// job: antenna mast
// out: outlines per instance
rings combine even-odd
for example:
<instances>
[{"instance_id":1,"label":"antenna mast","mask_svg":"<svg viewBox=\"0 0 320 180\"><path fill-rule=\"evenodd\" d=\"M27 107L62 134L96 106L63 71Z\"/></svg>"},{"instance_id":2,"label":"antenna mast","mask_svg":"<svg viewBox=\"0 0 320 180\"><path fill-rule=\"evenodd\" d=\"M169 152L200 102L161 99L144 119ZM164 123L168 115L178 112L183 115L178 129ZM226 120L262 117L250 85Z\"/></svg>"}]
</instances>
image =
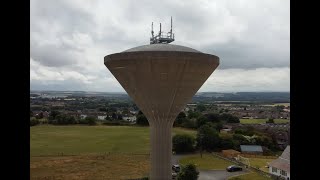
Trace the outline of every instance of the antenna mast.
<instances>
[{"instance_id":1,"label":"antenna mast","mask_svg":"<svg viewBox=\"0 0 320 180\"><path fill-rule=\"evenodd\" d=\"M153 22L152 21L151 31L151 35L152 35L150 39L150 44L158 44L163 43L161 44L166 44L170 43L174 41L174 35L172 31L172 15L171 17L171 27L170 31L166 34L168 35L163 35L161 27L161 22L160 25L160 30L158 34L159 35L154 36L153 26Z\"/></svg>"}]
</instances>

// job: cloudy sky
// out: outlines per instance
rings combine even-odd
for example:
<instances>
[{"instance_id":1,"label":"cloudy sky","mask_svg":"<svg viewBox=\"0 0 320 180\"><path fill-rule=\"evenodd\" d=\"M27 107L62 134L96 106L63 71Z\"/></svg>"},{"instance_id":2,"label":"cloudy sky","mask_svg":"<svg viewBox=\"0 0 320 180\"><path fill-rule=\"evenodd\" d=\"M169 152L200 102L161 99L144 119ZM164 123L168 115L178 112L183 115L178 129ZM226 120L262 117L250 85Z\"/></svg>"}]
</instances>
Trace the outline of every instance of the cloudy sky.
<instances>
[{"instance_id":1,"label":"cloudy sky","mask_svg":"<svg viewBox=\"0 0 320 180\"><path fill-rule=\"evenodd\" d=\"M201 88L200 91L212 91L216 92L227 91L290 91L290 0L190 0L165 0L159 1L141 0L137 1L127 0L31 0L30 9L30 82L31 90L73 90L111 92L124 92L124 90L103 63L103 57L109 54L120 52L133 47L149 44L151 22L154 22L154 30L158 33L160 21L164 31L169 31L170 25L170 16L173 16L173 29L176 39L172 44L187 46L206 53L214 54L220 57L220 65Z\"/></svg>"}]
</instances>

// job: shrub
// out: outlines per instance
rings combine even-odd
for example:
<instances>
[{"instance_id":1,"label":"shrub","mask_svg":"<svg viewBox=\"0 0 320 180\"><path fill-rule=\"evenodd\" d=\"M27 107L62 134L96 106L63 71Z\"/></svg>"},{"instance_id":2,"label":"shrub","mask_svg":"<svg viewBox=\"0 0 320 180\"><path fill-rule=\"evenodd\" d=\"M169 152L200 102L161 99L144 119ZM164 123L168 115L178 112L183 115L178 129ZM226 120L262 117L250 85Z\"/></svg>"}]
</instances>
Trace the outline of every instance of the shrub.
<instances>
[{"instance_id":1,"label":"shrub","mask_svg":"<svg viewBox=\"0 0 320 180\"><path fill-rule=\"evenodd\" d=\"M194 147L195 139L193 136L185 134L180 135L179 133L178 135L176 135L172 138L173 144L173 150L177 153L181 153L192 152L194 151Z\"/></svg>"},{"instance_id":2,"label":"shrub","mask_svg":"<svg viewBox=\"0 0 320 180\"><path fill-rule=\"evenodd\" d=\"M178 175L177 180L197 180L199 175L199 171L197 170L195 165L193 164L188 164L184 166L182 166L182 168Z\"/></svg>"}]
</instances>

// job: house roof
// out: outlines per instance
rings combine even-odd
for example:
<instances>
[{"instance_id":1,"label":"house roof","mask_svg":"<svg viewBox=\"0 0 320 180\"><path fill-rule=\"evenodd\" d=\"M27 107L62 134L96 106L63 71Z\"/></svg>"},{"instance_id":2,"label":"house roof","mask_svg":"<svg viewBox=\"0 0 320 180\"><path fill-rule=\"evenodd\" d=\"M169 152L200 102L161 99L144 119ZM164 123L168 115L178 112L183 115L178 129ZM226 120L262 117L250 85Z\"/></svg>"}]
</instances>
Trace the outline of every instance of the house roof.
<instances>
[{"instance_id":1,"label":"house roof","mask_svg":"<svg viewBox=\"0 0 320 180\"><path fill-rule=\"evenodd\" d=\"M290 145L288 145L281 155L280 157L289 161L290 163Z\"/></svg>"},{"instance_id":2,"label":"house roof","mask_svg":"<svg viewBox=\"0 0 320 180\"><path fill-rule=\"evenodd\" d=\"M241 151L244 152L263 152L263 150L261 146L259 145L240 145Z\"/></svg>"},{"instance_id":3,"label":"house roof","mask_svg":"<svg viewBox=\"0 0 320 180\"><path fill-rule=\"evenodd\" d=\"M290 173L290 146L288 145L279 158L273 161L269 164L269 166L274 167L278 169L280 169Z\"/></svg>"}]
</instances>

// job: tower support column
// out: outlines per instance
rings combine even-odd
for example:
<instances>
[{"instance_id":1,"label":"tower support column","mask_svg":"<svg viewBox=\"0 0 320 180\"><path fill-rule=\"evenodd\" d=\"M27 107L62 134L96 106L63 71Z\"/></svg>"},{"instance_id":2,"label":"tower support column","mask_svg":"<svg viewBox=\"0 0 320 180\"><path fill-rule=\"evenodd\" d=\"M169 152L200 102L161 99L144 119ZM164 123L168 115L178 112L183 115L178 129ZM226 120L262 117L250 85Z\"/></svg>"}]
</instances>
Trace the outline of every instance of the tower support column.
<instances>
[{"instance_id":1,"label":"tower support column","mask_svg":"<svg viewBox=\"0 0 320 180\"><path fill-rule=\"evenodd\" d=\"M171 160L172 156L172 127L173 123L169 122L166 120L160 120L162 121L158 121L151 123L150 122L150 127L151 161L151 170L150 179L153 180L171 180L172 178L171 168L172 164Z\"/></svg>"}]
</instances>

